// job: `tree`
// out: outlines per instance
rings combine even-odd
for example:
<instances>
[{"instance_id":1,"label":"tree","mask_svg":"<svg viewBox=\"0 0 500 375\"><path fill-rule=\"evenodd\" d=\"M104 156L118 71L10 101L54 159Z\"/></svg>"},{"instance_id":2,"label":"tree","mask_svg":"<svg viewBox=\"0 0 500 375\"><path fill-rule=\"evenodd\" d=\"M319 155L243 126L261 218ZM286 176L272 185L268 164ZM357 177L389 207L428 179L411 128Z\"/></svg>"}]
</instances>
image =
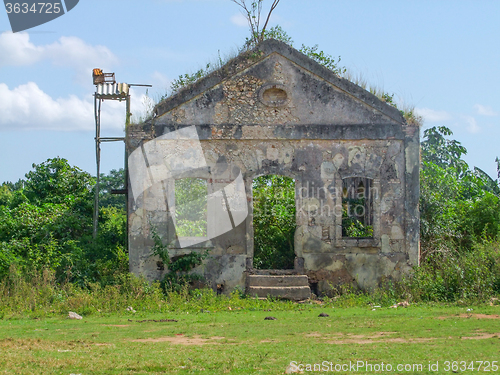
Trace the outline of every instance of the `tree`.
<instances>
[{"instance_id":1,"label":"tree","mask_svg":"<svg viewBox=\"0 0 500 375\"><path fill-rule=\"evenodd\" d=\"M428 164L431 163L443 169L452 169L459 177L463 177L468 172L469 168L466 162L460 157L467 154L466 148L459 142L455 140L449 140L444 137L452 135L454 134L449 128L442 126L430 128L424 131L424 139L421 144L423 166L424 170Z\"/></svg>"},{"instance_id":2,"label":"tree","mask_svg":"<svg viewBox=\"0 0 500 375\"><path fill-rule=\"evenodd\" d=\"M485 172L481 169L477 167L474 167L474 171L477 177L481 179L484 182L483 189L489 192L490 192L498 197L500 197L500 186L499 181L492 178Z\"/></svg>"},{"instance_id":3,"label":"tree","mask_svg":"<svg viewBox=\"0 0 500 375\"><path fill-rule=\"evenodd\" d=\"M486 173L478 168L473 172L462 158L467 152L460 142L444 138L453 134L450 129L441 126L428 129L424 132L424 137L421 143L422 157L422 166L420 176L420 230L422 246L422 259L439 252L459 252L470 251L475 243L482 238L493 239L500 234L500 199L496 194L498 186L496 181L492 180Z\"/></svg>"},{"instance_id":4,"label":"tree","mask_svg":"<svg viewBox=\"0 0 500 375\"><path fill-rule=\"evenodd\" d=\"M12 200L13 193L11 189L8 184L3 183L0 187L0 206L9 206Z\"/></svg>"},{"instance_id":5,"label":"tree","mask_svg":"<svg viewBox=\"0 0 500 375\"><path fill-rule=\"evenodd\" d=\"M251 1L250 5L246 5L246 0L230 0L242 8L245 16L247 19L250 28L251 36L248 44L247 42L247 47L252 47L263 41L265 38L265 32L272 13L279 3L280 0L273 0L272 4L264 24L261 29L261 15L263 3L263 0Z\"/></svg>"},{"instance_id":6,"label":"tree","mask_svg":"<svg viewBox=\"0 0 500 375\"><path fill-rule=\"evenodd\" d=\"M126 206L126 199L124 194L112 194L112 190L121 190L125 188L125 172L123 168L117 169L119 170L113 169L107 175L103 173L100 174L99 199L99 207L107 207L111 206L124 209Z\"/></svg>"},{"instance_id":7,"label":"tree","mask_svg":"<svg viewBox=\"0 0 500 375\"><path fill-rule=\"evenodd\" d=\"M92 197L92 192L95 181L91 175L77 167L70 166L67 160L62 158L56 157L40 164L32 164L34 170L27 173L24 188L25 194L29 201L35 204L52 203L61 203L75 199L87 200Z\"/></svg>"}]
</instances>

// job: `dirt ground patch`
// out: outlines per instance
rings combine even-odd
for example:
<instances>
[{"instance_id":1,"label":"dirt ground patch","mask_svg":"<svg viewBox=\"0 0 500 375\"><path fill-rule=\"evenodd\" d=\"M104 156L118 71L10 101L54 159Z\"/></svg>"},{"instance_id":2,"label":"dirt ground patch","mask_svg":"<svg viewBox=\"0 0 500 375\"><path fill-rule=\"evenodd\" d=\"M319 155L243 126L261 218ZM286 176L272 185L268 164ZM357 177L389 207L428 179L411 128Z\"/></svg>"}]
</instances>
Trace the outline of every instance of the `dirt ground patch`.
<instances>
[{"instance_id":1,"label":"dirt ground patch","mask_svg":"<svg viewBox=\"0 0 500 375\"><path fill-rule=\"evenodd\" d=\"M140 339L130 340L133 342L146 342L150 343L169 342L173 344L188 345L197 345L214 344L218 344L216 340L221 340L225 338L223 337L215 336L208 339L204 339L199 336L187 337L183 335L175 335L177 336L166 337L152 338L144 339Z\"/></svg>"},{"instance_id":2,"label":"dirt ground patch","mask_svg":"<svg viewBox=\"0 0 500 375\"><path fill-rule=\"evenodd\" d=\"M312 332L304 336L308 337L321 338L326 340L324 342L331 344L363 344L386 343L416 343L434 340L437 338L411 338L389 337L398 333L396 332L378 332L368 335L346 334L337 333L325 335L323 335L318 332Z\"/></svg>"},{"instance_id":3,"label":"dirt ground patch","mask_svg":"<svg viewBox=\"0 0 500 375\"><path fill-rule=\"evenodd\" d=\"M477 340L495 338L500 338L500 333L495 333L491 334L487 333L481 333L477 335L469 337L461 337L462 340Z\"/></svg>"},{"instance_id":4,"label":"dirt ground patch","mask_svg":"<svg viewBox=\"0 0 500 375\"><path fill-rule=\"evenodd\" d=\"M486 319L500 319L500 316L498 315L477 314L464 314L466 313L458 315L452 316L445 316L437 317L437 319L443 320L447 319L458 318L467 318Z\"/></svg>"},{"instance_id":5,"label":"dirt ground patch","mask_svg":"<svg viewBox=\"0 0 500 375\"><path fill-rule=\"evenodd\" d=\"M318 332L311 332L311 333L304 335L307 337L323 337L323 335Z\"/></svg>"},{"instance_id":6,"label":"dirt ground patch","mask_svg":"<svg viewBox=\"0 0 500 375\"><path fill-rule=\"evenodd\" d=\"M402 343L421 342L433 340L435 339L431 338L410 338L386 337L397 334L397 332L377 332L370 335L360 335L350 334L339 336L335 339L326 341L326 343L333 344L362 344L385 343Z\"/></svg>"},{"instance_id":7,"label":"dirt ground patch","mask_svg":"<svg viewBox=\"0 0 500 375\"><path fill-rule=\"evenodd\" d=\"M381 337L385 337L391 335L397 334L397 332L376 332L370 335L359 335L348 333L346 334L340 333L322 334L318 332L312 332L305 335L305 337L312 337L328 339L333 338L331 337L342 339L356 340L357 339L376 339Z\"/></svg>"},{"instance_id":8,"label":"dirt ground patch","mask_svg":"<svg viewBox=\"0 0 500 375\"><path fill-rule=\"evenodd\" d=\"M391 335L396 334L396 332L378 332L372 335L346 335L338 336L338 339L324 341L327 343L332 344L365 344L388 343L419 343L442 339L442 338L431 337L423 338L412 338L390 337L385 337ZM460 337L463 340L478 340L496 338L500 338L500 333L490 333L478 332L477 335ZM314 334L309 334L310 337L322 337L316 333Z\"/></svg>"},{"instance_id":9,"label":"dirt ground patch","mask_svg":"<svg viewBox=\"0 0 500 375\"><path fill-rule=\"evenodd\" d=\"M103 324L103 326L118 327L129 327L129 325L111 324Z\"/></svg>"},{"instance_id":10,"label":"dirt ground patch","mask_svg":"<svg viewBox=\"0 0 500 375\"><path fill-rule=\"evenodd\" d=\"M375 339L368 337L367 338L345 339L341 339L333 341L326 341L326 343L331 344L366 344L387 343L418 343L430 341L435 340L435 338L397 338Z\"/></svg>"},{"instance_id":11,"label":"dirt ground patch","mask_svg":"<svg viewBox=\"0 0 500 375\"><path fill-rule=\"evenodd\" d=\"M152 319L146 319L148 320L135 321L138 323L152 322L156 323L169 322L178 322L178 320L172 319L162 319L158 320Z\"/></svg>"}]
</instances>

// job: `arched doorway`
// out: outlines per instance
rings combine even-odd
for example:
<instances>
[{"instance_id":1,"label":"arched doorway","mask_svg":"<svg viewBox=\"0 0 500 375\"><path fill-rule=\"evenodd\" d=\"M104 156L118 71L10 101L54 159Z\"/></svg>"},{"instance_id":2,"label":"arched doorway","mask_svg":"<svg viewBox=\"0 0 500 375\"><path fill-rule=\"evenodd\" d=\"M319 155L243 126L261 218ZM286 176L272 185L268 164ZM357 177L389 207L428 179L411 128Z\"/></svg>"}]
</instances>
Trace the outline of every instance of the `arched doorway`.
<instances>
[{"instance_id":1,"label":"arched doorway","mask_svg":"<svg viewBox=\"0 0 500 375\"><path fill-rule=\"evenodd\" d=\"M254 248L253 268L258 269L293 269L295 257L294 244L294 237L296 226L295 185L295 180L289 177L278 175L266 175L255 178L252 183L253 197L253 214Z\"/></svg>"}]
</instances>

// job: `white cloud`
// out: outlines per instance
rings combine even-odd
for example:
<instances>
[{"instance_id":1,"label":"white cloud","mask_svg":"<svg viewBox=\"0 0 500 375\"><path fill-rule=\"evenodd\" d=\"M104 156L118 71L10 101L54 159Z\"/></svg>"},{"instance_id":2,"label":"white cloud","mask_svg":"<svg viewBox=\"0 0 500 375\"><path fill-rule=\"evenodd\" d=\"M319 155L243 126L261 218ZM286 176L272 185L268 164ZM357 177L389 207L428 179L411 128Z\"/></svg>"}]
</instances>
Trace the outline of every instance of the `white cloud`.
<instances>
[{"instance_id":1,"label":"white cloud","mask_svg":"<svg viewBox=\"0 0 500 375\"><path fill-rule=\"evenodd\" d=\"M0 35L0 66L14 66L31 65L42 60L50 60L54 65L61 66L69 66L76 70L78 80L88 84L91 69L98 67L106 70L118 62L117 58L107 47L99 45L95 46L85 43L82 39L75 37L62 37L57 41L49 45L36 46L30 42L28 33L19 33L5 32Z\"/></svg>"},{"instance_id":2,"label":"white cloud","mask_svg":"<svg viewBox=\"0 0 500 375\"><path fill-rule=\"evenodd\" d=\"M153 80L154 84L154 86L160 89L161 90L167 89L170 85L172 81L165 75L157 71L156 71L150 76Z\"/></svg>"},{"instance_id":3,"label":"white cloud","mask_svg":"<svg viewBox=\"0 0 500 375\"><path fill-rule=\"evenodd\" d=\"M82 99L72 95L68 97L54 99L40 89L36 83L30 82L10 90L6 84L0 82L0 130L53 130L70 131L91 130L95 128L93 96L89 95ZM125 117L125 103L116 101L106 101L102 104L101 121L103 131L109 130L115 132L120 132L124 129ZM141 111L143 96L135 95L131 89L131 112Z\"/></svg>"},{"instance_id":4,"label":"white cloud","mask_svg":"<svg viewBox=\"0 0 500 375\"><path fill-rule=\"evenodd\" d=\"M469 132L475 134L481 131L481 129L478 125L474 117L470 116L463 116L463 117L467 123L468 124L467 129Z\"/></svg>"},{"instance_id":5,"label":"white cloud","mask_svg":"<svg viewBox=\"0 0 500 375\"><path fill-rule=\"evenodd\" d=\"M36 46L29 41L29 34L25 33L19 33L5 32L0 35L0 67L10 65L16 66L25 65L30 65L36 62L40 59L44 48Z\"/></svg>"},{"instance_id":6,"label":"white cloud","mask_svg":"<svg viewBox=\"0 0 500 375\"><path fill-rule=\"evenodd\" d=\"M93 68L101 68L106 71L110 71L112 66L117 63L118 60L112 52L107 47L98 45L94 46L88 44L76 37L62 37L56 42L44 47L43 58L51 59L54 65L63 66L71 66L77 71L79 79L81 76L85 79L84 83L88 83L91 72Z\"/></svg>"},{"instance_id":7,"label":"white cloud","mask_svg":"<svg viewBox=\"0 0 500 375\"><path fill-rule=\"evenodd\" d=\"M479 115L488 116L497 116L498 114L498 113L494 111L491 107L487 106L479 105L481 104L478 104L474 105L474 107L475 111L476 110Z\"/></svg>"},{"instance_id":8,"label":"white cloud","mask_svg":"<svg viewBox=\"0 0 500 375\"><path fill-rule=\"evenodd\" d=\"M415 113L418 115L423 117L424 121L429 122L435 122L448 121L452 119L452 115L449 113L445 111L440 111L427 108L415 108Z\"/></svg>"},{"instance_id":9,"label":"white cloud","mask_svg":"<svg viewBox=\"0 0 500 375\"><path fill-rule=\"evenodd\" d=\"M243 27L248 27L248 21L246 17L242 14L240 13L239 13L232 15L230 19L232 23L238 26Z\"/></svg>"}]
</instances>

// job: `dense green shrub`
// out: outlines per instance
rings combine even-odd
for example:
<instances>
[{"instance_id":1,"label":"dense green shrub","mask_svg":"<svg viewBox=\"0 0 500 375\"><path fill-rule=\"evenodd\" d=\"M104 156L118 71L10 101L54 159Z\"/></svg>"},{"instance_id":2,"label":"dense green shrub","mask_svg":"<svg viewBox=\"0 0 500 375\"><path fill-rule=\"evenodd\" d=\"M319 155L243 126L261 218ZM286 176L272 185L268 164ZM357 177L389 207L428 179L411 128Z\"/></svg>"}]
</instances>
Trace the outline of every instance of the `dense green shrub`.
<instances>
[{"instance_id":1,"label":"dense green shrub","mask_svg":"<svg viewBox=\"0 0 500 375\"><path fill-rule=\"evenodd\" d=\"M89 282L113 283L113 275L128 271L128 256L126 246L126 218L124 210L112 206L101 208L99 219L99 236L95 242L92 238L92 225L94 190L95 181L89 174L69 165L65 159L57 158L33 166L33 170L26 174L26 179L15 183L4 183L0 190L0 277L7 274L9 267L14 264L21 273L28 276L44 268L53 271L57 280L70 280L84 285Z\"/></svg>"},{"instance_id":2,"label":"dense green shrub","mask_svg":"<svg viewBox=\"0 0 500 375\"><path fill-rule=\"evenodd\" d=\"M454 249L460 253L470 251L481 238L489 240L495 240L500 230L500 203L498 197L484 188L492 182L473 172L462 158L468 151L457 141L445 138L453 133L448 128L442 127L434 127L424 131L424 138L421 144L422 156L422 164L420 176L420 211L421 225L420 229L422 250L421 261L425 262L427 257L443 250Z\"/></svg>"},{"instance_id":3,"label":"dense green shrub","mask_svg":"<svg viewBox=\"0 0 500 375\"><path fill-rule=\"evenodd\" d=\"M406 279L404 284L409 298L414 301L442 301L475 300L482 301L500 293L500 243L486 243L481 245L475 245L473 250L467 253L460 253L455 251L436 253L429 257L420 267L416 267L412 276Z\"/></svg>"},{"instance_id":4,"label":"dense green shrub","mask_svg":"<svg viewBox=\"0 0 500 375\"><path fill-rule=\"evenodd\" d=\"M208 248L201 252L195 251L170 258L168 246L164 244L163 240L159 235L155 226L150 224L151 226L152 238L154 243L151 250L151 256L158 256L160 259L160 266L168 270L160 284L163 291L167 293L174 291L178 291L184 288L193 286L196 281L202 282L203 278L202 276L194 272L192 272L195 267L201 265L203 261L209 254Z\"/></svg>"},{"instance_id":5,"label":"dense green shrub","mask_svg":"<svg viewBox=\"0 0 500 375\"><path fill-rule=\"evenodd\" d=\"M112 190L120 190L125 189L125 178L126 180L125 169L121 168L117 170L113 169L108 174L100 173L99 196L99 203L100 207L107 207L111 206L122 209L126 209L126 198L125 194L112 194Z\"/></svg>"}]
</instances>

